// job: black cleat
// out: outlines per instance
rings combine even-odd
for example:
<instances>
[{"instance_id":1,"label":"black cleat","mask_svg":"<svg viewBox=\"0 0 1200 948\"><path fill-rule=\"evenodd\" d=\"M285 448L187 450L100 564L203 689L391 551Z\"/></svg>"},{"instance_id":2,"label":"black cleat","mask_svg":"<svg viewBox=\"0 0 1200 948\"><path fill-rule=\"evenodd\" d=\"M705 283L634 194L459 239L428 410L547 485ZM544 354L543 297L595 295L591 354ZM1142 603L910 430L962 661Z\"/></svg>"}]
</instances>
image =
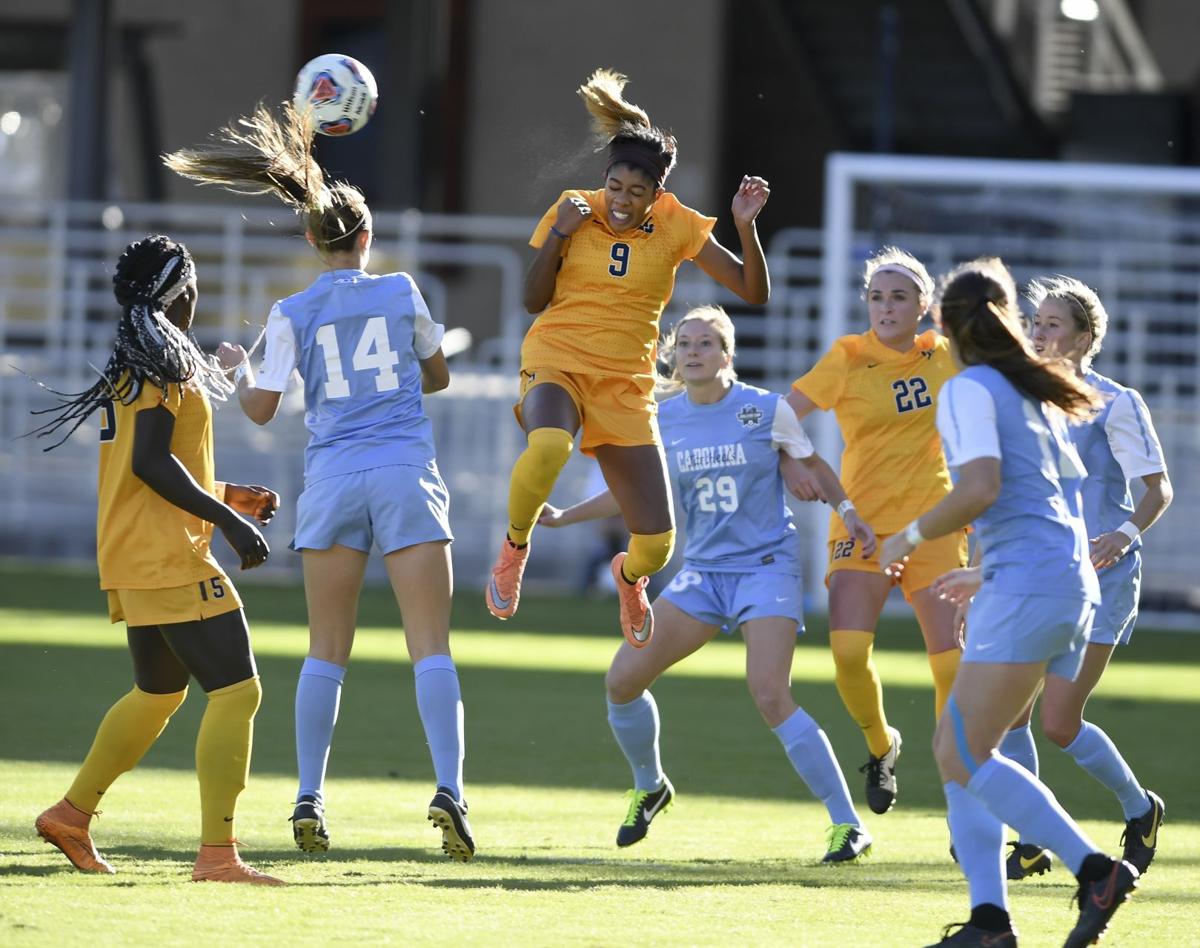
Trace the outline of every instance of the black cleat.
<instances>
[{"instance_id":1,"label":"black cleat","mask_svg":"<svg viewBox=\"0 0 1200 948\"><path fill-rule=\"evenodd\" d=\"M655 816L669 808L675 799L672 784L664 777L661 788L651 791L629 790L630 803L624 823L619 827L616 843L618 847L627 847L643 839L647 834L649 826Z\"/></svg>"},{"instance_id":2,"label":"black cleat","mask_svg":"<svg viewBox=\"0 0 1200 948\"><path fill-rule=\"evenodd\" d=\"M1005 932L995 932L986 930L970 923L971 922L950 924L943 929L941 940L928 948L939 948L939 946L957 946L963 948L1014 948L1018 945L1016 932L1011 929ZM956 928L954 935L950 932Z\"/></svg>"},{"instance_id":3,"label":"black cleat","mask_svg":"<svg viewBox=\"0 0 1200 948\"><path fill-rule=\"evenodd\" d=\"M1083 948L1098 941L1106 929L1109 921L1117 909L1129 896L1137 886L1139 875L1137 868L1125 861L1112 860L1111 868L1101 879L1088 883L1080 883L1076 898L1080 911L1077 922L1064 943L1064 948Z\"/></svg>"},{"instance_id":4,"label":"black cleat","mask_svg":"<svg viewBox=\"0 0 1200 948\"><path fill-rule=\"evenodd\" d=\"M1017 841L1008 843L1013 848L1006 860L1006 875L1008 880L1015 881L1020 880L1032 875L1041 875L1051 870L1052 860L1049 852L1033 844L1023 844Z\"/></svg>"},{"instance_id":5,"label":"black cleat","mask_svg":"<svg viewBox=\"0 0 1200 948\"><path fill-rule=\"evenodd\" d=\"M439 787L428 807L428 819L442 831L443 837L442 847L447 856L457 861L466 862L472 858L475 852L475 845L467 816L467 806L465 801L456 800L449 788Z\"/></svg>"},{"instance_id":6,"label":"black cleat","mask_svg":"<svg viewBox=\"0 0 1200 948\"><path fill-rule=\"evenodd\" d=\"M858 772L866 774L866 797L869 808L876 814L884 814L892 808L897 796L897 783L895 775L895 769L901 751L902 739L899 731L889 726L892 739L890 749L881 757L869 756L868 762L860 768Z\"/></svg>"},{"instance_id":7,"label":"black cleat","mask_svg":"<svg viewBox=\"0 0 1200 948\"><path fill-rule=\"evenodd\" d=\"M330 839L324 817L323 805L311 796L305 795L298 800L290 820L293 824L293 834L296 845L302 852L327 852L330 845Z\"/></svg>"},{"instance_id":8,"label":"black cleat","mask_svg":"<svg viewBox=\"0 0 1200 948\"><path fill-rule=\"evenodd\" d=\"M848 863L869 855L873 840L865 828L849 823L831 825L827 831L827 851L822 860L823 863L832 864Z\"/></svg>"},{"instance_id":9,"label":"black cleat","mask_svg":"<svg viewBox=\"0 0 1200 948\"><path fill-rule=\"evenodd\" d=\"M1151 791L1145 790L1151 804L1146 814L1128 822L1121 838L1123 849L1122 859L1136 867L1141 875L1146 872L1155 856L1159 829L1165 817L1165 807L1161 798Z\"/></svg>"}]
</instances>

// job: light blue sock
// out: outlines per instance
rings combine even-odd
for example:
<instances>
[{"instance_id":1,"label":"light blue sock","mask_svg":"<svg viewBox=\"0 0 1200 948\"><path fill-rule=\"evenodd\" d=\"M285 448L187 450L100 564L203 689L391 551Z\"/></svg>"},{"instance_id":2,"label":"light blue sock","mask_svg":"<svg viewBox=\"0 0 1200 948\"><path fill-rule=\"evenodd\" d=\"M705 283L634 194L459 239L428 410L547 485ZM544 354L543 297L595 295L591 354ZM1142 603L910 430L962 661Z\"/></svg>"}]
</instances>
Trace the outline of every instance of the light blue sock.
<instances>
[{"instance_id":1,"label":"light blue sock","mask_svg":"<svg viewBox=\"0 0 1200 948\"><path fill-rule=\"evenodd\" d=\"M1014 827L1023 838L1034 839L1057 855L1072 872L1077 874L1085 858L1100 851L1086 836L1045 785L1023 768L992 751L987 760L974 771L966 788L982 802L996 819Z\"/></svg>"},{"instance_id":2,"label":"light blue sock","mask_svg":"<svg viewBox=\"0 0 1200 948\"><path fill-rule=\"evenodd\" d=\"M432 759L437 786L450 789L460 802L463 797L464 727L464 713L459 680L455 664L449 655L435 654L420 660L413 666L417 704Z\"/></svg>"},{"instance_id":3,"label":"light blue sock","mask_svg":"<svg viewBox=\"0 0 1200 948\"><path fill-rule=\"evenodd\" d=\"M1084 720L1081 729L1072 742L1063 749L1079 766L1114 793L1121 804L1126 822L1146 814L1152 804L1126 762L1115 745L1103 730Z\"/></svg>"},{"instance_id":4,"label":"light blue sock","mask_svg":"<svg viewBox=\"0 0 1200 948\"><path fill-rule=\"evenodd\" d=\"M1004 825L991 814L983 803L957 783L947 782L943 786L947 802L947 817L958 863L969 885L971 907L989 903L1008 911L1006 880L1003 851Z\"/></svg>"},{"instance_id":5,"label":"light blue sock","mask_svg":"<svg viewBox=\"0 0 1200 948\"><path fill-rule=\"evenodd\" d=\"M659 716L656 704L650 692L645 690L640 696L625 704L617 704L607 700L608 720L617 743L632 768L635 789L648 791L658 789L665 779L661 765L659 749Z\"/></svg>"},{"instance_id":6,"label":"light blue sock","mask_svg":"<svg viewBox=\"0 0 1200 948\"><path fill-rule=\"evenodd\" d=\"M327 763L338 713L342 686L346 671L345 667L308 656L302 666L296 692L295 707L295 723L299 786L297 798L310 795L323 804L323 792Z\"/></svg>"},{"instance_id":7,"label":"light blue sock","mask_svg":"<svg viewBox=\"0 0 1200 948\"><path fill-rule=\"evenodd\" d=\"M1039 776L1039 763L1038 754L1030 724L1008 731L998 749L1002 755L1023 767L1035 776Z\"/></svg>"},{"instance_id":8,"label":"light blue sock","mask_svg":"<svg viewBox=\"0 0 1200 948\"><path fill-rule=\"evenodd\" d=\"M783 746L788 758L802 780L813 794L825 804L832 823L862 825L853 806L845 779L826 735L814 719L800 707L793 714L772 730Z\"/></svg>"}]
</instances>

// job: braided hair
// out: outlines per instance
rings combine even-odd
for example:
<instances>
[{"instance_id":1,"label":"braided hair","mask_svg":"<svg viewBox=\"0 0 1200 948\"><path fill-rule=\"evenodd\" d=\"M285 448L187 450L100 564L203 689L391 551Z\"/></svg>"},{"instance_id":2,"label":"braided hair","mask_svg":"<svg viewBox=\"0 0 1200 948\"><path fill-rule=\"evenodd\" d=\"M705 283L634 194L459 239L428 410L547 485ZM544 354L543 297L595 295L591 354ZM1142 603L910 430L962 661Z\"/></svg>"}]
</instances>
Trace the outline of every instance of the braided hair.
<instances>
[{"instance_id":1,"label":"braided hair","mask_svg":"<svg viewBox=\"0 0 1200 948\"><path fill-rule=\"evenodd\" d=\"M62 438L43 450L48 451L62 444L104 401L113 400L129 405L139 397L146 382L164 390L171 384L191 383L216 400L224 401L235 389L216 359L202 352L194 335L175 326L164 314L196 275L193 259L185 246L165 236L156 234L130 244L117 262L113 280L115 297L123 310L112 355L96 382L84 392L69 394L48 389L63 399L61 404L32 412L36 414L53 414L50 420L35 430L38 437L47 436L70 424Z\"/></svg>"}]
</instances>

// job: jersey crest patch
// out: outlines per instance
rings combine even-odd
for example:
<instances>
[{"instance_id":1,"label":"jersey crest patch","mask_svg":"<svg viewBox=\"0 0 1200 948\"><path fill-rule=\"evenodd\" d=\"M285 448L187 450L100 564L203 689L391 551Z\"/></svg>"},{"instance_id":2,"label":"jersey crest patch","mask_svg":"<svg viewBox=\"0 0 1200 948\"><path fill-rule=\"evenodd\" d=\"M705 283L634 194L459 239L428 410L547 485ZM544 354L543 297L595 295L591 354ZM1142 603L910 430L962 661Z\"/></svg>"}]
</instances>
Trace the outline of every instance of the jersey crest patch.
<instances>
[{"instance_id":1,"label":"jersey crest patch","mask_svg":"<svg viewBox=\"0 0 1200 948\"><path fill-rule=\"evenodd\" d=\"M638 229L648 234L653 234L654 230L653 219L649 219L641 225L640 225Z\"/></svg>"},{"instance_id":2,"label":"jersey crest patch","mask_svg":"<svg viewBox=\"0 0 1200 948\"><path fill-rule=\"evenodd\" d=\"M740 408L735 416L745 429L754 429L761 423L764 413L761 409L752 404L748 403Z\"/></svg>"}]
</instances>

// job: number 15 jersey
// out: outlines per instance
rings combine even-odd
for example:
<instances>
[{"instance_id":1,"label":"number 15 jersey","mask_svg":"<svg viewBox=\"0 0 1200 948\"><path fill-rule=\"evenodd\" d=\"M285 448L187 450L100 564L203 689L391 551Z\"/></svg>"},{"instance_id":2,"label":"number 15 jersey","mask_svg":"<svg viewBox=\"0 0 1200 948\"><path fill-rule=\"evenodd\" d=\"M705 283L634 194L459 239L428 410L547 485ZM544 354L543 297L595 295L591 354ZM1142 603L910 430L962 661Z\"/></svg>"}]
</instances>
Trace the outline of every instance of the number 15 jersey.
<instances>
[{"instance_id":1,"label":"number 15 jersey","mask_svg":"<svg viewBox=\"0 0 1200 948\"><path fill-rule=\"evenodd\" d=\"M872 331L840 337L811 370L793 383L793 387L823 410L833 409L845 443L839 479L861 517L880 535L891 535L939 502L952 486L936 425L935 399L944 382L956 373L948 341L932 329L916 337L914 347L903 354L884 345ZM840 517L833 513L830 524L830 539L849 536Z\"/></svg>"},{"instance_id":2,"label":"number 15 jersey","mask_svg":"<svg viewBox=\"0 0 1200 948\"><path fill-rule=\"evenodd\" d=\"M432 428L422 406L420 360L433 356L439 350L445 330L432 317L413 280L405 272L378 276L360 270L346 269L325 272L305 290L276 303L268 318L265 355L256 387L275 392L285 392L291 372L297 368L304 381L306 417L310 438L305 457L305 479L308 484L327 477L398 464L436 469Z\"/></svg>"}]
</instances>

